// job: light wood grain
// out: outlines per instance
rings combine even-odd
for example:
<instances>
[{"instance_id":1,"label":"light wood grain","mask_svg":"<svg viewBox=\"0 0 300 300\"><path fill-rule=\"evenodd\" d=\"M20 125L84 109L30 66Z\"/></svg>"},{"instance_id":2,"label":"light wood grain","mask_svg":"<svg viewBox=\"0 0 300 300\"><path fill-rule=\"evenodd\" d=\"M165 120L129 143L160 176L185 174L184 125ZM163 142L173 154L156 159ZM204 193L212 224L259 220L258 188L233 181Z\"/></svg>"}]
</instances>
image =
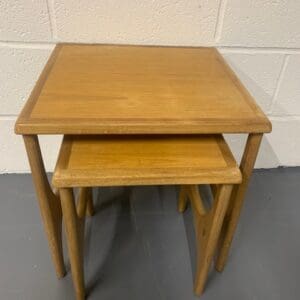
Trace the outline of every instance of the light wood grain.
<instances>
[{"instance_id":1,"label":"light wood grain","mask_svg":"<svg viewBox=\"0 0 300 300\"><path fill-rule=\"evenodd\" d=\"M234 235L238 222L248 185L253 169L262 139L262 134L250 134L248 137L244 153L241 162L240 167L242 174L242 183L234 187L231 198L230 202L230 206L223 226L218 257L216 261L216 269L221 272L224 268L227 260L230 248Z\"/></svg>"},{"instance_id":2,"label":"light wood grain","mask_svg":"<svg viewBox=\"0 0 300 300\"><path fill-rule=\"evenodd\" d=\"M241 174L230 151L221 135L211 136L175 136L170 136L99 136L66 136L63 141L59 157L52 181L54 186L61 187L101 186L173 184L210 183L239 183L241 179Z\"/></svg>"},{"instance_id":3,"label":"light wood grain","mask_svg":"<svg viewBox=\"0 0 300 300\"><path fill-rule=\"evenodd\" d=\"M164 47L85 45L60 44L56 48L18 120L16 124L16 132L23 134L27 133L80 134L90 134L189 133L261 132L270 132L271 124L215 48Z\"/></svg>"},{"instance_id":4,"label":"light wood grain","mask_svg":"<svg viewBox=\"0 0 300 300\"><path fill-rule=\"evenodd\" d=\"M75 201L72 188L63 188L59 190L64 218L64 222L66 230L69 255L74 286L77 300L81 300L85 298L84 275L84 242L85 220L85 215L93 215L94 211L92 200L92 188L82 187L79 191L77 206L75 206Z\"/></svg>"},{"instance_id":5,"label":"light wood grain","mask_svg":"<svg viewBox=\"0 0 300 300\"><path fill-rule=\"evenodd\" d=\"M92 192L92 188L83 187L79 189L79 193L77 207L77 213L80 218L82 218L84 215L88 216L92 216L94 214L94 210Z\"/></svg>"},{"instance_id":6,"label":"light wood grain","mask_svg":"<svg viewBox=\"0 0 300 300\"><path fill-rule=\"evenodd\" d=\"M86 194L87 200L87 202L86 215L90 217L94 215L94 211L93 196L92 188L87 188Z\"/></svg>"},{"instance_id":7,"label":"light wood grain","mask_svg":"<svg viewBox=\"0 0 300 300\"><path fill-rule=\"evenodd\" d=\"M193 213L197 247L197 263L195 281L194 289L196 295L201 295L203 292L213 257L216 251L217 244L222 226L225 214L228 206L232 185L220 185L218 189L213 203L211 209L207 210L204 205L197 186L195 185L187 185L182 191L182 196L191 201Z\"/></svg>"},{"instance_id":8,"label":"light wood grain","mask_svg":"<svg viewBox=\"0 0 300 300\"><path fill-rule=\"evenodd\" d=\"M64 270L60 236L61 212L57 197L52 192L47 180L36 134L196 134L219 133L262 133L271 131L271 124L219 53L213 48L162 47L60 44L56 46L52 54L16 123L15 130L17 134L30 134L24 138L50 247L58 276L63 276ZM223 241L216 269L223 270L242 205L243 199L259 146L257 134L249 136L241 167L245 178L240 186L234 189L230 208L223 231ZM196 183L199 177L188 178L187 173L195 170L192 159L187 162L184 172L179 167L176 172L184 176L176 179L178 183ZM212 173L206 178L211 185L220 183L219 179L214 181L213 178L232 179L233 174L228 174L223 178L218 170L217 174ZM152 177L144 178L137 173L135 177L140 177L144 184L155 184ZM173 177L167 179L163 173L164 179L159 184L175 182ZM108 178L104 185L113 185L114 178ZM119 184L130 184L127 178L120 180ZM91 202L87 202L87 212L92 211ZM182 202L179 209L184 210L187 202ZM88 186L92 181L85 180L84 186ZM89 171L85 175L98 175ZM188 155L193 156L196 152L190 151ZM139 181L132 177L131 183ZM157 171L151 175L161 174Z\"/></svg>"},{"instance_id":9,"label":"light wood grain","mask_svg":"<svg viewBox=\"0 0 300 300\"><path fill-rule=\"evenodd\" d=\"M78 217L77 213L72 189L71 188L67 189L59 189L61 199L61 203L64 217L64 223L66 230L67 242L73 280L77 300L83 300L85 297L84 279L83 260L83 230L84 228L82 222L84 222L85 214L81 210L80 213L81 217ZM83 209L85 213L86 201L82 201L82 203ZM80 200L85 198L82 197Z\"/></svg>"},{"instance_id":10,"label":"light wood grain","mask_svg":"<svg viewBox=\"0 0 300 300\"><path fill-rule=\"evenodd\" d=\"M187 189L186 185L181 185L179 189L179 194L177 206L178 212L182 213L186 210L187 206Z\"/></svg>"},{"instance_id":11,"label":"light wood grain","mask_svg":"<svg viewBox=\"0 0 300 300\"><path fill-rule=\"evenodd\" d=\"M26 149L32 174L32 176L36 192L42 218L49 245L57 276L60 278L66 274L63 257L61 232L62 220L62 214L59 196L53 193L48 181L43 162L40 148L38 138L37 136L30 136L27 135L23 136Z\"/></svg>"}]
</instances>

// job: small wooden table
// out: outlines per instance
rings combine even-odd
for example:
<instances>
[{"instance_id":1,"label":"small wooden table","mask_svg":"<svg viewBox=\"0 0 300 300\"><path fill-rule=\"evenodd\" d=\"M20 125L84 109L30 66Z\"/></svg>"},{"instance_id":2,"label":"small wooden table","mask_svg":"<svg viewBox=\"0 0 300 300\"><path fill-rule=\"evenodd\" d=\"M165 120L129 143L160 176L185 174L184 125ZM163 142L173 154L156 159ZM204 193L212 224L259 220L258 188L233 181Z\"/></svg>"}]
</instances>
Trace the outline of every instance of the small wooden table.
<instances>
[{"instance_id":1,"label":"small wooden table","mask_svg":"<svg viewBox=\"0 0 300 300\"><path fill-rule=\"evenodd\" d=\"M240 170L229 148L222 135L180 135L125 135L121 136L103 135L92 135L84 136L68 135L64 137L52 179L52 183L59 191L64 220L72 276L77 300L85 300L84 267L84 223L86 214L92 212L92 188L96 186L112 186L161 185L172 184L182 185L178 200L178 211L183 213L189 200L193 213L197 260L195 270L194 291L198 296L203 293L212 261L217 249L217 245L230 198L233 185L241 183L242 178ZM199 185L219 186L213 196L211 205L205 205L199 192ZM75 187L80 189L79 195L76 202L73 191Z\"/></svg>"},{"instance_id":2,"label":"small wooden table","mask_svg":"<svg viewBox=\"0 0 300 300\"><path fill-rule=\"evenodd\" d=\"M271 131L271 124L215 48L126 46L59 44L55 48L38 81L16 123L15 132L23 135L42 216L58 277L65 275L61 242L61 210L59 198L52 190L47 179L38 139L38 134L104 134L193 134L224 133L247 133L248 137L240 167L243 178L242 184L236 185L232 194L231 204L223 230L223 235L216 267L219 271L223 269L238 220L249 179L252 172L263 134Z\"/></svg>"}]
</instances>

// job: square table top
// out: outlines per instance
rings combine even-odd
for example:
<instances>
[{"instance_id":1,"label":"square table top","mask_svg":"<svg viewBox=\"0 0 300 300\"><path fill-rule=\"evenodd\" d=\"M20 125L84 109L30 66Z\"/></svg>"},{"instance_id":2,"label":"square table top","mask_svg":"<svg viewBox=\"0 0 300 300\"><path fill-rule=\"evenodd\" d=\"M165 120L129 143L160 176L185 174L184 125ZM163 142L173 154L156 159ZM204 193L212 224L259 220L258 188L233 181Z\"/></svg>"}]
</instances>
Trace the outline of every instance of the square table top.
<instances>
[{"instance_id":1,"label":"square table top","mask_svg":"<svg viewBox=\"0 0 300 300\"><path fill-rule=\"evenodd\" d=\"M271 132L271 124L267 118L215 48L136 46L65 44L57 44L16 123L15 131L19 134L156 134L256 133Z\"/></svg>"}]
</instances>

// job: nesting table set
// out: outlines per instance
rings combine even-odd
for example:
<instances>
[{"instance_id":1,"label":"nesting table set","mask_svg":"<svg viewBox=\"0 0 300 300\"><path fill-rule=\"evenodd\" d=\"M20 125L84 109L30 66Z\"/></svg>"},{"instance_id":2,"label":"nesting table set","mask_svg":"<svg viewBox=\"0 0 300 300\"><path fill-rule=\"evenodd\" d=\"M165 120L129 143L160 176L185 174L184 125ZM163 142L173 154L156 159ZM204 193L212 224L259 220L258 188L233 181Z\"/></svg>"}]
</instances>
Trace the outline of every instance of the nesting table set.
<instances>
[{"instance_id":1,"label":"nesting table set","mask_svg":"<svg viewBox=\"0 0 300 300\"><path fill-rule=\"evenodd\" d=\"M83 252L84 219L86 215L93 215L92 187L100 186L172 184L179 186L178 210L183 213L189 199L193 210L197 247L197 270L195 278L195 294L202 294L212 260L215 255L215 268L219 271L223 270L238 221L248 183L252 172L263 134L271 131L271 125L269 121L215 48L134 46L59 44L55 48L16 123L15 132L23 136L42 217L57 276L62 278L65 274L62 246L62 219L65 226L72 274L77 299L84 299ZM37 135L59 134L64 136L52 181L55 190L51 188L47 178ZM240 165L237 165L223 137L224 133L246 133L248 137ZM210 185L214 198L211 207L205 207L198 189L199 184ZM78 200L74 200L73 189L79 187Z\"/></svg>"}]
</instances>

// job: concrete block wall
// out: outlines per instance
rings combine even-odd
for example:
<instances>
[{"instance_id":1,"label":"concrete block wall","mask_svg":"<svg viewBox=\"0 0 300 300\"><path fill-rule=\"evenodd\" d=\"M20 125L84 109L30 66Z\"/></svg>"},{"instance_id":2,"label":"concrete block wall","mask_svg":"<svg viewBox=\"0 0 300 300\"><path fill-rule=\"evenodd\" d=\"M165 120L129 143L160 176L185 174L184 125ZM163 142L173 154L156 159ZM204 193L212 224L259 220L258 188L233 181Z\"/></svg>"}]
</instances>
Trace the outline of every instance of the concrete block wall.
<instances>
[{"instance_id":1,"label":"concrete block wall","mask_svg":"<svg viewBox=\"0 0 300 300\"><path fill-rule=\"evenodd\" d=\"M166 0L113 0L107 1L87 0L2 0L0 4L0 160L0 173L13 172L30 172L22 139L14 134L13 128L17 116L35 83L56 42L112 43L170 45L217 46L243 82L273 122L273 132L264 138L256 167L300 166L300 1L292 0ZM47 170L52 171L61 136L42 137L42 150L45 157ZM227 138L236 156L240 158L245 135L229 135Z\"/></svg>"}]
</instances>

